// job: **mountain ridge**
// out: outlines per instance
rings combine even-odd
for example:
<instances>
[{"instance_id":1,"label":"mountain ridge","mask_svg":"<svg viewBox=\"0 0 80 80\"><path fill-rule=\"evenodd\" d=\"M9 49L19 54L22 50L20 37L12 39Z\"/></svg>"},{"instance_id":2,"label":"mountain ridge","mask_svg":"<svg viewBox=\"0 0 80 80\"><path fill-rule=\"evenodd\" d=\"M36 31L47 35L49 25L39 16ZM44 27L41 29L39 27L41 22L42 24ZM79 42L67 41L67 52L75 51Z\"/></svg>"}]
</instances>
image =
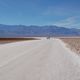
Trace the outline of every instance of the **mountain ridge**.
<instances>
[{"instance_id":1,"label":"mountain ridge","mask_svg":"<svg viewBox=\"0 0 80 80\"><path fill-rule=\"evenodd\" d=\"M49 25L41 26L33 25L29 26L23 25L8 25L0 24L0 37L3 37L1 38L6 37L36 37L40 36L38 37L52 36L80 36L80 29L72 28L59 27L54 25Z\"/></svg>"}]
</instances>

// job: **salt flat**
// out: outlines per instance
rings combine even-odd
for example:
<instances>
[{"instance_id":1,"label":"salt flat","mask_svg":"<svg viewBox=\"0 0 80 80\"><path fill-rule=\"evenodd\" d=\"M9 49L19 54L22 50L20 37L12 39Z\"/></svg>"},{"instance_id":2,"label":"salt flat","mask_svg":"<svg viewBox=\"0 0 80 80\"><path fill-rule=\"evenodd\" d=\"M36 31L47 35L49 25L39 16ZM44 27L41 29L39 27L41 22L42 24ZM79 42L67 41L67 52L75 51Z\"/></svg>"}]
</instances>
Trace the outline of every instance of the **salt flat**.
<instances>
[{"instance_id":1,"label":"salt flat","mask_svg":"<svg viewBox=\"0 0 80 80\"><path fill-rule=\"evenodd\" d=\"M68 49L66 48L64 43L60 40L58 39L54 39L55 38L51 39L44 39L32 41L26 41L11 43L3 45L0 45L0 80L80 80L80 57L73 52L72 52Z\"/></svg>"}]
</instances>

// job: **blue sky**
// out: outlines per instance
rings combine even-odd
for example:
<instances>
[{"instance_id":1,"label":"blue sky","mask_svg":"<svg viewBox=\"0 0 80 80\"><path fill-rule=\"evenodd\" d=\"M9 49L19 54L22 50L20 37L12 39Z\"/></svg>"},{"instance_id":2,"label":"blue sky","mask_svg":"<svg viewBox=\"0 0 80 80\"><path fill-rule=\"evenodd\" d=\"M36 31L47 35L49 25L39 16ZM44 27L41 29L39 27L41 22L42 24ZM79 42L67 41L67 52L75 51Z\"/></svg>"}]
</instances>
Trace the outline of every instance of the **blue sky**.
<instances>
[{"instance_id":1,"label":"blue sky","mask_svg":"<svg viewBox=\"0 0 80 80\"><path fill-rule=\"evenodd\" d=\"M0 0L0 24L7 24L14 25L16 24L19 25L17 24L21 25L19 24L26 25L55 25L63 27L69 27L80 28L80 0Z\"/></svg>"}]
</instances>

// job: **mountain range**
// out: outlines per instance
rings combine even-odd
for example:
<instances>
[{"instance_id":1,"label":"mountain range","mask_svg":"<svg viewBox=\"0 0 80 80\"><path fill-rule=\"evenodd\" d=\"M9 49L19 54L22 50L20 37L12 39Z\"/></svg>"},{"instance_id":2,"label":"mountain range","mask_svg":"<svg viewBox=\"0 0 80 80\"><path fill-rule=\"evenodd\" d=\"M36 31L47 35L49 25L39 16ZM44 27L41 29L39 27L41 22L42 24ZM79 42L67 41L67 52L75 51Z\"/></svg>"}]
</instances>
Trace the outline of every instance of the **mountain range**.
<instances>
[{"instance_id":1,"label":"mountain range","mask_svg":"<svg viewBox=\"0 0 80 80\"><path fill-rule=\"evenodd\" d=\"M9 37L35 37L40 36L38 37L52 36L80 36L80 29L72 28L68 28L55 26L53 25L42 26L38 26L30 25L32 26L18 25L8 25L0 24L0 38L6 37L4 38Z\"/></svg>"}]
</instances>

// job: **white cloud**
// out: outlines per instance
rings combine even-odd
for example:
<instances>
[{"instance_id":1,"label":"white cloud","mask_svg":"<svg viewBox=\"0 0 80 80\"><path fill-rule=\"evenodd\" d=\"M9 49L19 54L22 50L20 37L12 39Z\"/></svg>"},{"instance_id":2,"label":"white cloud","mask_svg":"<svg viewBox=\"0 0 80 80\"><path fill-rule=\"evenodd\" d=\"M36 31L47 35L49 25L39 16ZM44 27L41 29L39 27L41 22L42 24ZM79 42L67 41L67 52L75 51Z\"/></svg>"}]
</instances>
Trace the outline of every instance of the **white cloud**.
<instances>
[{"instance_id":1,"label":"white cloud","mask_svg":"<svg viewBox=\"0 0 80 80\"><path fill-rule=\"evenodd\" d=\"M73 27L77 28L75 27L80 28L80 16L72 16L74 17L69 17L66 19L59 21L53 24L55 25L65 27L70 27L68 28Z\"/></svg>"}]
</instances>

